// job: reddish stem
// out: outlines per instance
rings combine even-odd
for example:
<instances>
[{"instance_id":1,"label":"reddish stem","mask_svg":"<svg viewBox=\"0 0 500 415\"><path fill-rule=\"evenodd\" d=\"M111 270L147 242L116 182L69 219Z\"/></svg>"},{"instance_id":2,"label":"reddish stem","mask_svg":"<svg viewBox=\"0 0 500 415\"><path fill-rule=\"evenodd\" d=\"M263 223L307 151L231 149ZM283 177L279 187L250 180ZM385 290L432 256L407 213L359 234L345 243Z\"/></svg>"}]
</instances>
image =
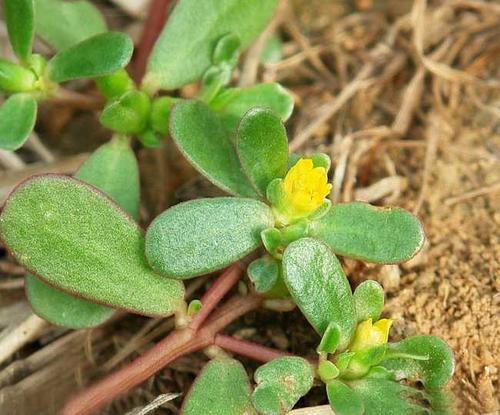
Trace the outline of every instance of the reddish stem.
<instances>
[{"instance_id":1,"label":"reddish stem","mask_svg":"<svg viewBox=\"0 0 500 415\"><path fill-rule=\"evenodd\" d=\"M263 300L257 296L248 296L246 297L236 297L230 300L217 311L199 331L195 331L189 328L175 331L130 364L99 381L72 398L65 406L62 411L62 415L86 415L94 413L120 395L143 382L160 370L181 356L200 350L214 344L216 334L233 321L252 310L256 309Z\"/></svg>"},{"instance_id":2,"label":"reddish stem","mask_svg":"<svg viewBox=\"0 0 500 415\"><path fill-rule=\"evenodd\" d=\"M215 345L216 345L226 350L252 359L261 362L268 362L275 359L287 356L291 356L291 354L282 351L257 344L221 334L217 334L215 337Z\"/></svg>"},{"instance_id":3,"label":"reddish stem","mask_svg":"<svg viewBox=\"0 0 500 415\"><path fill-rule=\"evenodd\" d=\"M138 47L134 65L134 79L139 83L142 79L145 73L148 58L158 37L162 30L165 24L167 19L170 0L152 0L148 12L143 28L141 39Z\"/></svg>"},{"instance_id":4,"label":"reddish stem","mask_svg":"<svg viewBox=\"0 0 500 415\"><path fill-rule=\"evenodd\" d=\"M201 310L197 313L189 324L189 328L193 330L197 330L207 318L212 311L229 290L240 280L243 274L242 264L236 263L226 269L210 287L201 299L202 306Z\"/></svg>"}]
</instances>

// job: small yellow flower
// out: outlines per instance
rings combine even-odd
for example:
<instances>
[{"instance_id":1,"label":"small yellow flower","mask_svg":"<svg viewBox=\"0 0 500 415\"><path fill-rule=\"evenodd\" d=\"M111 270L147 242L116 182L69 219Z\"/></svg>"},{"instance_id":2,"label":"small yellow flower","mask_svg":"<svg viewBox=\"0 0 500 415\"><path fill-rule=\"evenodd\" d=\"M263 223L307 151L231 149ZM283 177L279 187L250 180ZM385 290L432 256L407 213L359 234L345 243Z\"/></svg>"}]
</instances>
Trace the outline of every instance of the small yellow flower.
<instances>
[{"instance_id":1,"label":"small yellow flower","mask_svg":"<svg viewBox=\"0 0 500 415\"><path fill-rule=\"evenodd\" d=\"M312 159L300 159L288 172L283 181L283 187L288 211L293 212L293 216L304 216L312 212L321 206L325 198L331 190L331 186L328 182L327 173L324 167L314 167Z\"/></svg>"},{"instance_id":2,"label":"small yellow flower","mask_svg":"<svg viewBox=\"0 0 500 415\"><path fill-rule=\"evenodd\" d=\"M374 325L371 318L362 322L358 325L352 342L349 348L352 351L357 351L384 344L388 342L389 331L392 324L392 319L384 319L378 320Z\"/></svg>"}]
</instances>

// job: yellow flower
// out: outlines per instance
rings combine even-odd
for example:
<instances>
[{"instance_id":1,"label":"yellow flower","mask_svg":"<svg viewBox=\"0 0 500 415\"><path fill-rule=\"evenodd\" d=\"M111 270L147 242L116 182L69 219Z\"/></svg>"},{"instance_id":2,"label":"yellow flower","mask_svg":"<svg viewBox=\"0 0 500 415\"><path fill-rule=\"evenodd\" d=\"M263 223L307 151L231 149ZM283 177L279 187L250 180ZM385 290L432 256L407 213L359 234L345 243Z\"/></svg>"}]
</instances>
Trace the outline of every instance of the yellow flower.
<instances>
[{"instance_id":1,"label":"yellow flower","mask_svg":"<svg viewBox=\"0 0 500 415\"><path fill-rule=\"evenodd\" d=\"M324 167L314 167L312 159L300 159L288 172L283 181L283 185L286 207L288 212L293 212L293 216L304 216L312 212L321 206L325 197L330 193L331 186L328 182L327 173Z\"/></svg>"},{"instance_id":2,"label":"yellow flower","mask_svg":"<svg viewBox=\"0 0 500 415\"><path fill-rule=\"evenodd\" d=\"M358 325L352 342L349 348L352 351L357 351L384 344L388 342L389 331L392 324L392 319L383 319L379 320L374 324L372 324L372 318L362 322Z\"/></svg>"}]
</instances>

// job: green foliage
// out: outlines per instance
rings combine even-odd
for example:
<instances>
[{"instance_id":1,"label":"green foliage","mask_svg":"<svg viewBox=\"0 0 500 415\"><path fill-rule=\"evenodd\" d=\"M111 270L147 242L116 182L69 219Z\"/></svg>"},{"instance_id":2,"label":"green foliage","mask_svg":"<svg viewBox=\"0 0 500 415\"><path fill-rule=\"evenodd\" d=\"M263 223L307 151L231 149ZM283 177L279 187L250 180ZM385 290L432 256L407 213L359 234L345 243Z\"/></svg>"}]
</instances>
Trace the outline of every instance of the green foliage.
<instances>
[{"instance_id":1,"label":"green foliage","mask_svg":"<svg viewBox=\"0 0 500 415\"><path fill-rule=\"evenodd\" d=\"M344 383L338 380L332 380L327 384L326 388L328 400L332 409L336 415L362 415L366 412L361 398L357 393Z\"/></svg>"},{"instance_id":2,"label":"green foliage","mask_svg":"<svg viewBox=\"0 0 500 415\"><path fill-rule=\"evenodd\" d=\"M254 285L256 292L261 293L265 293L270 291L274 287L278 280L280 275L279 263L273 258L269 256L264 256L253 261L248 267L247 272L250 279Z\"/></svg>"},{"instance_id":3,"label":"green foliage","mask_svg":"<svg viewBox=\"0 0 500 415\"><path fill-rule=\"evenodd\" d=\"M239 158L243 169L250 181L261 195L265 195L269 184L274 178L282 177L286 174L288 161L288 142L285 128L280 119L274 115L271 111L258 108L254 108L245 114L239 125L236 146Z\"/></svg>"},{"instance_id":4,"label":"green foliage","mask_svg":"<svg viewBox=\"0 0 500 415\"><path fill-rule=\"evenodd\" d=\"M212 182L222 189L232 194L247 197L255 197L256 193L246 177L241 170L239 160L229 134L218 117L204 104L198 101L185 101L179 103L173 108L170 121L170 129L172 137L181 151L194 167Z\"/></svg>"},{"instance_id":5,"label":"green foliage","mask_svg":"<svg viewBox=\"0 0 500 415\"><path fill-rule=\"evenodd\" d=\"M92 3L84 0L71 1L53 0L35 0L36 23L35 21L36 32L41 38L55 49L59 51L67 49L80 42L95 35L103 33L107 31L106 24L99 11Z\"/></svg>"},{"instance_id":6,"label":"green foliage","mask_svg":"<svg viewBox=\"0 0 500 415\"><path fill-rule=\"evenodd\" d=\"M273 216L269 207L257 200L238 198L215 198L211 199L199 199L179 204L167 210L155 219L148 229L146 237L146 255L150 264L160 274L175 278L186 279L220 269L242 258L257 248L260 244L260 232L273 224Z\"/></svg>"},{"instance_id":7,"label":"green foliage","mask_svg":"<svg viewBox=\"0 0 500 415\"><path fill-rule=\"evenodd\" d=\"M12 193L5 205L0 218L0 236L6 245L20 263L50 284L68 292L93 301L147 315L167 315L176 311L183 303L184 289L182 283L155 275L147 265L144 255L144 236L137 224L105 196L94 188L80 181L68 177L53 175L33 177L21 185Z\"/></svg>"},{"instance_id":8,"label":"green foliage","mask_svg":"<svg viewBox=\"0 0 500 415\"><path fill-rule=\"evenodd\" d=\"M46 284L32 275L27 275L25 279L25 284L26 294L33 310L37 315L53 324L75 329L87 328L96 326L102 323L110 317L114 313L113 309L84 300L67 294Z\"/></svg>"},{"instance_id":9,"label":"green foliage","mask_svg":"<svg viewBox=\"0 0 500 415\"><path fill-rule=\"evenodd\" d=\"M298 357L284 357L272 361L258 368L254 375L257 385L252 395L252 401L259 414L266 415L278 415L286 413L293 408L293 407L301 397L308 393L313 384L314 374L311 364L305 359Z\"/></svg>"},{"instance_id":10,"label":"green foliage","mask_svg":"<svg viewBox=\"0 0 500 415\"><path fill-rule=\"evenodd\" d=\"M334 204L327 214L316 222L311 223L311 235L327 243L336 254L363 260L368 262L388 264L403 262L414 256L421 248L424 241L424 234L420 223L418 219L405 210L398 208L380 208L361 202Z\"/></svg>"},{"instance_id":11,"label":"green foliage","mask_svg":"<svg viewBox=\"0 0 500 415\"><path fill-rule=\"evenodd\" d=\"M305 316L319 334L323 334L331 322L336 323L340 329L341 337L339 344L340 349L347 347L356 325L354 303L349 285L339 262L326 245L312 238L304 238L289 244L283 256L283 269L285 282L292 296Z\"/></svg>"},{"instance_id":12,"label":"green foliage","mask_svg":"<svg viewBox=\"0 0 500 415\"><path fill-rule=\"evenodd\" d=\"M183 404L181 415L255 415L255 410L253 409L250 397L251 391L248 377L242 365L238 361L227 358L219 358L209 362L198 376L190 390Z\"/></svg>"},{"instance_id":13,"label":"green foliage","mask_svg":"<svg viewBox=\"0 0 500 415\"><path fill-rule=\"evenodd\" d=\"M80 42L56 54L49 62L47 68L49 79L58 83L80 78L93 78L98 77L112 73L126 66L130 60L133 50L133 45L131 39L125 34L118 32L109 32L96 35Z\"/></svg>"},{"instance_id":14,"label":"green foliage","mask_svg":"<svg viewBox=\"0 0 500 415\"><path fill-rule=\"evenodd\" d=\"M449 346L442 340L434 336L413 336L394 344L389 344L389 350L386 357L382 365L394 373L398 379L408 379L414 381L421 381L426 388L432 389L441 388L446 385L453 375L454 369L454 363L453 354ZM411 358L414 356L423 358Z\"/></svg>"},{"instance_id":15,"label":"green foliage","mask_svg":"<svg viewBox=\"0 0 500 415\"><path fill-rule=\"evenodd\" d=\"M331 354L335 352L340 342L341 338L341 330L339 326L334 322L330 322L327 327L323 335L320 343L317 349L317 353L327 353Z\"/></svg>"},{"instance_id":16,"label":"green foliage","mask_svg":"<svg viewBox=\"0 0 500 415\"><path fill-rule=\"evenodd\" d=\"M24 92L33 91L36 87L36 83L37 79L34 73L28 69L16 64L0 58L0 91L11 92Z\"/></svg>"},{"instance_id":17,"label":"green foliage","mask_svg":"<svg viewBox=\"0 0 500 415\"><path fill-rule=\"evenodd\" d=\"M15 94L8 98L0 109L0 148L6 150L15 150L21 147L28 138L34 127L36 119L37 109L37 104L34 98L27 94Z\"/></svg>"},{"instance_id":18,"label":"green foliage","mask_svg":"<svg viewBox=\"0 0 500 415\"><path fill-rule=\"evenodd\" d=\"M213 51L218 41L221 37L230 33L236 35L239 39L243 48L249 45L265 27L272 16L277 4L277 0L256 0L249 2L242 2L238 0L208 0L201 2L197 0L181 0L173 11L153 50L148 67L147 83L166 89L174 89L199 79L212 64Z\"/></svg>"},{"instance_id":19,"label":"green foliage","mask_svg":"<svg viewBox=\"0 0 500 415\"><path fill-rule=\"evenodd\" d=\"M4 0L4 8L8 32L11 45L13 50L19 59L24 62L27 62L31 56L32 46L34 35L34 7L33 0Z\"/></svg>"},{"instance_id":20,"label":"green foliage","mask_svg":"<svg viewBox=\"0 0 500 415\"><path fill-rule=\"evenodd\" d=\"M145 92L135 90L131 90L124 93L124 94L108 103L102 112L100 118L100 122L106 127L117 132L127 134L136 134L142 132L147 126L151 109L151 102L148 96Z\"/></svg>"},{"instance_id":21,"label":"green foliage","mask_svg":"<svg viewBox=\"0 0 500 415\"><path fill-rule=\"evenodd\" d=\"M236 64L239 56L241 43L239 38L236 34L232 33L228 33L220 38L217 42L213 54L212 59L213 65L226 65L230 67L228 68L233 68Z\"/></svg>"},{"instance_id":22,"label":"green foliage","mask_svg":"<svg viewBox=\"0 0 500 415\"><path fill-rule=\"evenodd\" d=\"M283 43L280 37L275 34L269 36L262 50L260 58L260 62L264 64L271 64L279 62L282 59L283 53L282 54Z\"/></svg>"},{"instance_id":23,"label":"green foliage","mask_svg":"<svg viewBox=\"0 0 500 415\"><path fill-rule=\"evenodd\" d=\"M126 140L117 137L109 143L105 144L95 151L92 155L80 168L75 176L93 185L110 196L126 211L135 219L138 219L139 209L139 186L138 167L133 153ZM110 317L114 310L67 294L48 285L32 276L27 276L25 284L28 298L35 313L51 323L76 329L98 325Z\"/></svg>"},{"instance_id":24,"label":"green foliage","mask_svg":"<svg viewBox=\"0 0 500 415\"><path fill-rule=\"evenodd\" d=\"M401 415L424 414L433 413L426 407L427 403L426 400L427 394L423 391L388 380L368 378L365 378L350 382L349 385L361 399L365 408L364 415ZM343 415L343 412L339 412L338 415ZM350 414L350 412L345 412L345 414Z\"/></svg>"},{"instance_id":25,"label":"green foliage","mask_svg":"<svg viewBox=\"0 0 500 415\"><path fill-rule=\"evenodd\" d=\"M327 383L339 376L340 372L336 365L332 362L328 360L321 360L320 358L317 371L318 375L323 382Z\"/></svg>"},{"instance_id":26,"label":"green foliage","mask_svg":"<svg viewBox=\"0 0 500 415\"><path fill-rule=\"evenodd\" d=\"M153 130L165 136L168 134L169 128L169 118L171 110L174 104L180 101L178 98L164 96L158 98L153 101L151 110L150 123Z\"/></svg>"},{"instance_id":27,"label":"green foliage","mask_svg":"<svg viewBox=\"0 0 500 415\"><path fill-rule=\"evenodd\" d=\"M92 155L80 168L76 174L75 177L88 183L98 188L109 196L135 220L139 219L140 190L139 177L139 170L136 159L127 139L117 137L110 142L103 145L96 150Z\"/></svg>"},{"instance_id":28,"label":"green foliage","mask_svg":"<svg viewBox=\"0 0 500 415\"><path fill-rule=\"evenodd\" d=\"M135 88L134 82L130 77L125 69L121 69L111 74L100 77L95 79L96 84L102 94L109 100L120 97L127 92Z\"/></svg>"},{"instance_id":29,"label":"green foliage","mask_svg":"<svg viewBox=\"0 0 500 415\"><path fill-rule=\"evenodd\" d=\"M241 119L251 108L260 107L267 108L280 117L282 121L286 121L292 113L294 104L293 99L282 86L276 83L265 83L246 88L229 88L222 91L210 102L210 106L220 117L227 128L232 131L236 129Z\"/></svg>"},{"instance_id":30,"label":"green foliage","mask_svg":"<svg viewBox=\"0 0 500 415\"><path fill-rule=\"evenodd\" d=\"M384 292L382 286L377 282L373 280L368 280L361 283L355 290L353 294L358 322L366 320L370 318L375 321L378 320L383 310L384 304Z\"/></svg>"}]
</instances>

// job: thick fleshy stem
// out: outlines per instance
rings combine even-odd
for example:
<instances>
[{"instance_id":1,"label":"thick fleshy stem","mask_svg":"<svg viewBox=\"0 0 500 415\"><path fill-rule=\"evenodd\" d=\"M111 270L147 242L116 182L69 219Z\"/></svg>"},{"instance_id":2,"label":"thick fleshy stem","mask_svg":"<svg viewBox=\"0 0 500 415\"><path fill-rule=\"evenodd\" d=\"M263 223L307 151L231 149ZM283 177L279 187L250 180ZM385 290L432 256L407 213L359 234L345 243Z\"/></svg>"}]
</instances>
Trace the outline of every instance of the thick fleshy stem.
<instances>
[{"instance_id":1,"label":"thick fleshy stem","mask_svg":"<svg viewBox=\"0 0 500 415\"><path fill-rule=\"evenodd\" d=\"M234 285L240 280L243 275L243 265L239 262L232 265L224 271L210 287L201 299L202 306L199 312L192 319L188 327L193 330L197 330L203 323L221 300Z\"/></svg>"},{"instance_id":2,"label":"thick fleshy stem","mask_svg":"<svg viewBox=\"0 0 500 415\"><path fill-rule=\"evenodd\" d=\"M205 348L214 344L217 333L236 319L260 306L262 300L261 296L251 295L246 297L237 296L232 298L213 314L198 331L188 328L177 330L172 333L130 364L99 381L72 398L65 406L62 411L62 415L88 415L96 412L108 403L125 392L145 381L166 366L182 356Z\"/></svg>"},{"instance_id":3,"label":"thick fleshy stem","mask_svg":"<svg viewBox=\"0 0 500 415\"><path fill-rule=\"evenodd\" d=\"M292 354L243 340L238 339L233 337L220 334L215 335L215 345L220 347L227 351L250 358L256 361L263 362L268 362L275 359L292 355Z\"/></svg>"},{"instance_id":4,"label":"thick fleshy stem","mask_svg":"<svg viewBox=\"0 0 500 415\"><path fill-rule=\"evenodd\" d=\"M136 56L134 64L134 79L139 83L142 79L146 70L147 61L155 43L165 24L168 16L168 12L170 4L170 0L152 0L150 4L147 16L143 26L143 30Z\"/></svg>"}]
</instances>

